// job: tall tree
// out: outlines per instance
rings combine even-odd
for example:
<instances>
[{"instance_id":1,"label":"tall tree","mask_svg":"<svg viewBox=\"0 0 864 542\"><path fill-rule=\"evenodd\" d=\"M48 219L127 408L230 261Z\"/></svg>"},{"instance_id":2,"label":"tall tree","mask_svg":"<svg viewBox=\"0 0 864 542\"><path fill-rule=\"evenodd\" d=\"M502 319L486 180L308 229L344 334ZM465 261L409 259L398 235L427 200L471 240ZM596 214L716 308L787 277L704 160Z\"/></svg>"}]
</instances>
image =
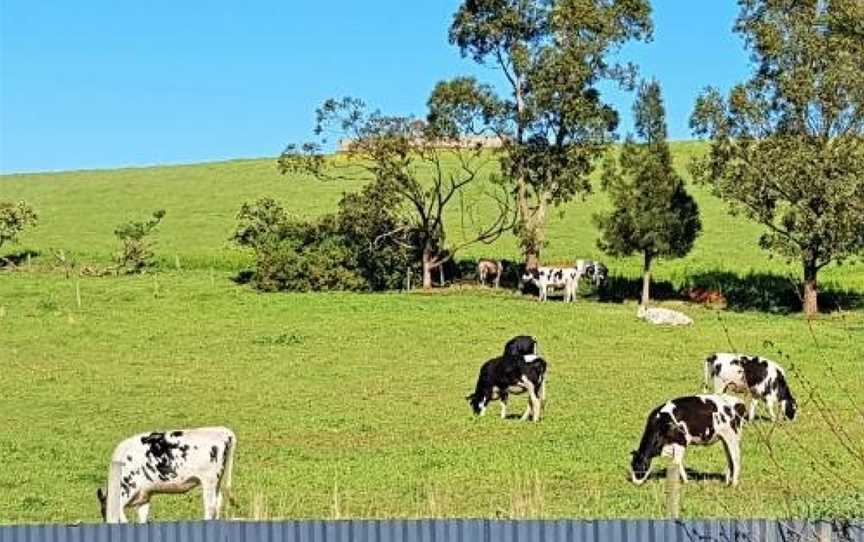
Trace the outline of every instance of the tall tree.
<instances>
[{"instance_id":1,"label":"tall tree","mask_svg":"<svg viewBox=\"0 0 864 542\"><path fill-rule=\"evenodd\" d=\"M646 307L650 300L650 287L652 264L659 257L683 257L690 251L701 229L698 207L695 201L686 191L683 180L675 172L667 141L667 131L660 87L656 81L641 84L633 109L636 131L640 142L629 136L622 148L619 160L620 169L612 157L604 165L602 184L612 200L613 210L609 213L595 215L595 222L602 233L597 245L608 254L624 256L640 252L643 258L643 283L641 304Z\"/></svg>"},{"instance_id":2,"label":"tall tree","mask_svg":"<svg viewBox=\"0 0 864 542\"><path fill-rule=\"evenodd\" d=\"M714 88L707 89L698 99L690 123L696 134L711 139L710 153L692 163L691 169L697 178L711 184L716 194L728 201L733 212L740 212L767 227L759 242L761 247L803 266L803 305L808 317L818 313L817 272L832 261L840 261L864 248L864 77L864 35L860 18L864 13L860 0L739 0L741 10L734 29L744 37L755 66L751 79L733 88L727 100Z\"/></svg>"},{"instance_id":3,"label":"tall tree","mask_svg":"<svg viewBox=\"0 0 864 542\"><path fill-rule=\"evenodd\" d=\"M602 154L612 139L618 120L617 112L602 100L596 85L602 80L616 81L626 87L632 86L635 74L634 66L610 63L607 58L629 39L649 39L652 30L649 0L464 0L455 15L450 31L450 42L458 46L463 56L469 56L479 63L492 66L502 73L508 85L509 96L502 98L492 125L503 140L501 170L513 188L517 217L516 230L528 267L536 267L545 241L545 227L549 208L590 190L589 176L594 166L594 159Z\"/></svg>"},{"instance_id":4,"label":"tall tree","mask_svg":"<svg viewBox=\"0 0 864 542\"><path fill-rule=\"evenodd\" d=\"M282 173L295 172L311 174L322 180L367 180L378 185L377 190L397 196L381 203L391 205L400 227L382 234L381 239L395 236L413 244L421 263L423 288L431 288L433 272L466 246L476 243L491 243L512 226L511 207L500 186L485 184L490 158L481 145L463 144L473 127L483 124L484 108L483 88L471 85L469 91L475 94L468 105L454 109L443 106L442 95L465 90L456 85L446 85L436 88L429 100L430 117L434 122L425 122L409 117L385 115L377 111L370 112L361 101L355 99L329 100L317 111L316 135L340 134L346 149L340 156L329 157L322 153L328 139L299 146L289 145L278 161ZM445 220L450 212L458 213L463 227L460 240L448 241ZM477 211L482 202L491 202L496 210L492 216L480 217ZM472 198L466 197L468 188L476 188Z\"/></svg>"}]
</instances>

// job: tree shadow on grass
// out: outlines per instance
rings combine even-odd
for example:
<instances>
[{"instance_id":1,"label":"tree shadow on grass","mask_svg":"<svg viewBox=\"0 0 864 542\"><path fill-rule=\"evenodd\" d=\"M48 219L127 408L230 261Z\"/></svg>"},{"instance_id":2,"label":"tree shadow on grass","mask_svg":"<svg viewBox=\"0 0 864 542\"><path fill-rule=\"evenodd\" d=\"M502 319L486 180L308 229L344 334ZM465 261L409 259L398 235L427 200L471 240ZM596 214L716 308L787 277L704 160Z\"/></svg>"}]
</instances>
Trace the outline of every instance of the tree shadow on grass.
<instances>
[{"instance_id":1,"label":"tree shadow on grass","mask_svg":"<svg viewBox=\"0 0 864 542\"><path fill-rule=\"evenodd\" d=\"M4 256L0 256L0 269L13 270L28 262L28 258L32 259L39 256L38 252L31 250L25 250L20 252L6 255Z\"/></svg>"},{"instance_id":2,"label":"tree shadow on grass","mask_svg":"<svg viewBox=\"0 0 864 542\"><path fill-rule=\"evenodd\" d=\"M757 311L784 314L802 311L802 296L798 285L791 277L770 273L749 273L744 276L725 271L710 271L688 275L683 286L675 287L670 281L652 281L651 290L652 299L660 301L669 300L690 300L689 293L695 291L721 294L727 309L734 311ZM864 308L864 293L848 290L842 290L829 285L819 292L819 304L821 312L831 312L839 309L852 310ZM599 301L620 303L626 300L640 300L642 284L641 278L631 278L612 275L606 285L599 293Z\"/></svg>"}]
</instances>

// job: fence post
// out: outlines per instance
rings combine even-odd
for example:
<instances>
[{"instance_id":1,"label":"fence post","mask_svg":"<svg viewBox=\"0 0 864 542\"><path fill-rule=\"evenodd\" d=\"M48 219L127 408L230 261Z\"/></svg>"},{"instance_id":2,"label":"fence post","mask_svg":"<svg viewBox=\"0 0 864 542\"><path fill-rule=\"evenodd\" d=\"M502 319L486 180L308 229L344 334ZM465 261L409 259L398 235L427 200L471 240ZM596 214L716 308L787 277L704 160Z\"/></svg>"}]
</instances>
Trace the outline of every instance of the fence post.
<instances>
[{"instance_id":1,"label":"fence post","mask_svg":"<svg viewBox=\"0 0 864 542\"><path fill-rule=\"evenodd\" d=\"M119 523L122 513L122 504L120 492L120 482L122 475L123 461L112 460L110 465L107 489L106 518L108 523Z\"/></svg>"},{"instance_id":2,"label":"fence post","mask_svg":"<svg viewBox=\"0 0 864 542\"><path fill-rule=\"evenodd\" d=\"M679 519L680 515L680 482L678 466L674 461L667 467L666 474L666 498L667 513L670 519Z\"/></svg>"}]
</instances>

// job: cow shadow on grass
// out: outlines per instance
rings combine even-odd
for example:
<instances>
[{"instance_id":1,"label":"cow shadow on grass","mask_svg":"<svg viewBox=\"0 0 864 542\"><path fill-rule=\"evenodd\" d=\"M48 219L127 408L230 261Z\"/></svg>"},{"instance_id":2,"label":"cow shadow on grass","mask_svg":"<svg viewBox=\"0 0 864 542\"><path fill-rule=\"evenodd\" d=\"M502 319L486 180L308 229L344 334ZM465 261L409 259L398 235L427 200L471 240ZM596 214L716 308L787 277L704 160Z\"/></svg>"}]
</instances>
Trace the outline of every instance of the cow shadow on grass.
<instances>
[{"instance_id":1,"label":"cow shadow on grass","mask_svg":"<svg viewBox=\"0 0 864 542\"><path fill-rule=\"evenodd\" d=\"M723 298L726 309L734 311L757 311L784 314L801 311L803 303L799 284L792 277L771 273L752 272L742 275L725 271L710 271L687 275L682 286L677 287L669 281L652 281L651 291L652 299L660 301L669 300L692 301L694 296L710 294ZM864 293L839 288L830 283L823 286L819 294L819 307L824 313L839 310L854 310L864 308ZM642 284L641 278L632 278L612 275L597 295L600 301L618 303L628 300L640 300Z\"/></svg>"},{"instance_id":2,"label":"cow shadow on grass","mask_svg":"<svg viewBox=\"0 0 864 542\"><path fill-rule=\"evenodd\" d=\"M703 482L716 481L725 482L726 478L724 473L708 472L700 471L685 467L685 471L689 482ZM655 470L648 476L648 480L658 480L665 479L667 475L668 469L673 467L664 468Z\"/></svg>"}]
</instances>

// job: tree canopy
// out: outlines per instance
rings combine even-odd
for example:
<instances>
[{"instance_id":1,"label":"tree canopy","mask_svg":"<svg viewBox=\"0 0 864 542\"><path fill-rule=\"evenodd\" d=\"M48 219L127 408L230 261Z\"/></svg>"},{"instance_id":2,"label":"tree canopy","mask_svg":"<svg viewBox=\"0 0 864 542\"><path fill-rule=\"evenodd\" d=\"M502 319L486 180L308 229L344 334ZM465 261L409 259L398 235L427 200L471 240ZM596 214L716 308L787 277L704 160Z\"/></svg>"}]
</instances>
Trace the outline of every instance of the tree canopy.
<instances>
[{"instance_id":1,"label":"tree canopy","mask_svg":"<svg viewBox=\"0 0 864 542\"><path fill-rule=\"evenodd\" d=\"M568 201L578 194L590 192L589 175L597 158L612 140L618 123L617 111L602 100L597 84L603 80L615 81L626 87L632 86L636 70L632 64L609 63L608 56L629 40L651 38L650 2L643 0L465 0L456 11L450 30L450 41L459 47L462 55L501 71L509 85L507 97L490 97L488 127L502 138L501 170L513 189L518 217L515 230L529 266L536 266L545 240L545 223L549 207Z\"/></svg>"},{"instance_id":2,"label":"tree canopy","mask_svg":"<svg viewBox=\"0 0 864 542\"><path fill-rule=\"evenodd\" d=\"M762 247L790 261L798 261L803 266L805 311L810 315L817 312L817 272L831 262L843 260L864 248L864 77L864 35L860 34L862 8L859 0L739 0L741 10L734 29L743 36L754 63L752 78L734 87L726 98L717 89L709 88L698 98L690 123L696 134L711 139L711 149L706 157L694 161L691 168L696 178L711 185L716 194L728 201L734 212L741 212L767 228L759 241Z\"/></svg>"}]
</instances>

